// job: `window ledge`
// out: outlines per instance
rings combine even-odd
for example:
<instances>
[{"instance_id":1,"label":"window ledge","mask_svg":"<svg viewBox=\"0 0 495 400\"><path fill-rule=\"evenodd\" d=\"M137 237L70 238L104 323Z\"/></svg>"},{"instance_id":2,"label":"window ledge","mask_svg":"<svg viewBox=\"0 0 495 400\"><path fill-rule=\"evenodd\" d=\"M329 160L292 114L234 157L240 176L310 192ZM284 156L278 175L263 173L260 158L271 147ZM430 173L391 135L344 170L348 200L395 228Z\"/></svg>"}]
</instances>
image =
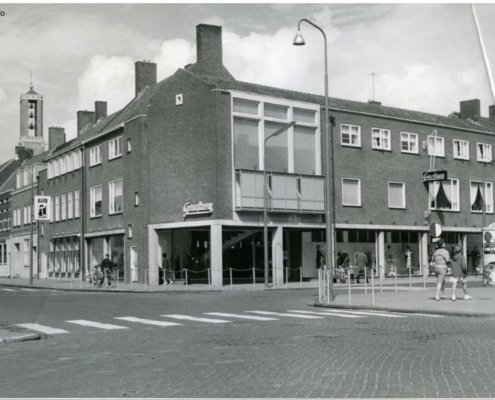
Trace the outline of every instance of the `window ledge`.
<instances>
[{"instance_id":1,"label":"window ledge","mask_svg":"<svg viewBox=\"0 0 495 400\"><path fill-rule=\"evenodd\" d=\"M346 147L359 148L363 147L360 144L358 145L351 144L341 143L341 146Z\"/></svg>"},{"instance_id":2,"label":"window ledge","mask_svg":"<svg viewBox=\"0 0 495 400\"><path fill-rule=\"evenodd\" d=\"M108 161L111 161L117 159L122 158L122 154L115 156L111 158L109 157Z\"/></svg>"},{"instance_id":3,"label":"window ledge","mask_svg":"<svg viewBox=\"0 0 495 400\"><path fill-rule=\"evenodd\" d=\"M116 215L123 214L123 211L119 211L111 213L109 212L110 217L111 216Z\"/></svg>"}]
</instances>

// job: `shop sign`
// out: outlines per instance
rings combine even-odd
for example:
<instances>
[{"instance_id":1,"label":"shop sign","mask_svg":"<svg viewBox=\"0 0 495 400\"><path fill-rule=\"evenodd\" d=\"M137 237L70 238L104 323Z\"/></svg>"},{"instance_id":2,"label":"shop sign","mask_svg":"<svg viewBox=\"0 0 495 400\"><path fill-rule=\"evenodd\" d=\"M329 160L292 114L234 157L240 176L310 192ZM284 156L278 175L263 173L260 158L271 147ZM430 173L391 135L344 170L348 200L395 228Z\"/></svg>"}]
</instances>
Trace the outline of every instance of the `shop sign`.
<instances>
[{"instance_id":1,"label":"shop sign","mask_svg":"<svg viewBox=\"0 0 495 400\"><path fill-rule=\"evenodd\" d=\"M51 207L51 196L34 196L34 220L41 221L50 221L51 219L50 213Z\"/></svg>"},{"instance_id":2,"label":"shop sign","mask_svg":"<svg viewBox=\"0 0 495 400\"><path fill-rule=\"evenodd\" d=\"M438 238L441 236L442 232L442 228L440 224L438 223L432 223L430 226L430 234L432 238Z\"/></svg>"},{"instance_id":3,"label":"shop sign","mask_svg":"<svg viewBox=\"0 0 495 400\"><path fill-rule=\"evenodd\" d=\"M495 254L495 231L493 230L485 230L483 234L483 242L484 254Z\"/></svg>"},{"instance_id":4,"label":"shop sign","mask_svg":"<svg viewBox=\"0 0 495 400\"><path fill-rule=\"evenodd\" d=\"M187 216L194 215L209 214L213 212L213 203L203 203L201 200L200 202L195 204L188 202L185 203L183 207L183 213L184 217Z\"/></svg>"},{"instance_id":5,"label":"shop sign","mask_svg":"<svg viewBox=\"0 0 495 400\"><path fill-rule=\"evenodd\" d=\"M424 172L422 176L423 183L446 180L448 179L447 175L448 175L446 170L443 170L439 171L434 171Z\"/></svg>"}]
</instances>

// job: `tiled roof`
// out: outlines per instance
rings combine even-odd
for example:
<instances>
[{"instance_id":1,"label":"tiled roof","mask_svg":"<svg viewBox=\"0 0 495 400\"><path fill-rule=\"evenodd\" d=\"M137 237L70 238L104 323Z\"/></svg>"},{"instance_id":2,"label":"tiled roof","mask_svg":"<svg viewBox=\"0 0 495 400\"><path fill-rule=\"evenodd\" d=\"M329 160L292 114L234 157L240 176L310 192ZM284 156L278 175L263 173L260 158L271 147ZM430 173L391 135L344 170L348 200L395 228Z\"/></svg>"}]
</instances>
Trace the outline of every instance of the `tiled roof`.
<instances>
[{"instance_id":1,"label":"tiled roof","mask_svg":"<svg viewBox=\"0 0 495 400\"><path fill-rule=\"evenodd\" d=\"M0 193L2 193L10 190L14 190L16 185L16 170L14 170L14 172L10 174L10 175L3 183L0 187Z\"/></svg>"},{"instance_id":2,"label":"tiled roof","mask_svg":"<svg viewBox=\"0 0 495 400\"><path fill-rule=\"evenodd\" d=\"M329 108L350 112L372 114L391 118L411 120L434 125L443 125L454 128L481 131L489 133L495 133L495 126L492 124L482 124L457 118L398 108L385 106L375 103L367 103L337 98L329 97ZM211 76L197 75L198 79L215 86L217 89L238 91L267 96L291 99L305 102L316 103L324 106L325 100L324 96L295 91L277 88L234 80L226 80Z\"/></svg>"}]
</instances>

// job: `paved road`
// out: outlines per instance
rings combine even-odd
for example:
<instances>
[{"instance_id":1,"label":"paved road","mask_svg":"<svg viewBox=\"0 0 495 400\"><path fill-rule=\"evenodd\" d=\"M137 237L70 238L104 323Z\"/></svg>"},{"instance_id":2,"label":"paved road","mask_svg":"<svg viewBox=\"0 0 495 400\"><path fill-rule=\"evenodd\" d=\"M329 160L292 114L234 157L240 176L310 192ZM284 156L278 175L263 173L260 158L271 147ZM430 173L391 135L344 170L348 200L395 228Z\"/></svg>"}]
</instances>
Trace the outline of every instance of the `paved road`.
<instances>
[{"instance_id":1,"label":"paved road","mask_svg":"<svg viewBox=\"0 0 495 400\"><path fill-rule=\"evenodd\" d=\"M326 311L312 307L316 297L316 290L258 292L162 294L81 293L48 291L3 290L0 286L0 323L26 327L31 331L45 332L41 341L1 344L0 382L2 397L327 397L493 397L495 393L494 365L495 359L495 319L346 311Z\"/></svg>"}]
</instances>

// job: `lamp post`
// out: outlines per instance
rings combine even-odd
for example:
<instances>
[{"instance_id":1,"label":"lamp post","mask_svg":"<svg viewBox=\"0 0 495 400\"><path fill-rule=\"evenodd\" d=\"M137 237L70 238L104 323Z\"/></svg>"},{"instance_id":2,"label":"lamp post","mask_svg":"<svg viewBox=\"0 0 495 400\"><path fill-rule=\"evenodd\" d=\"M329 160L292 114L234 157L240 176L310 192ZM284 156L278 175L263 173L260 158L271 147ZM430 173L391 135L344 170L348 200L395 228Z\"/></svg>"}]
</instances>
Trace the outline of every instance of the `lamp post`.
<instances>
[{"instance_id":1,"label":"lamp post","mask_svg":"<svg viewBox=\"0 0 495 400\"><path fill-rule=\"evenodd\" d=\"M264 139L263 156L263 167L264 189L263 205L264 211L264 235L263 239L264 249L264 283L266 289L269 285L268 278L269 274L268 255L268 220L267 213L268 191L268 176L266 172L266 144L268 140L272 137L276 136L290 128L295 125L295 121L288 123L269 135Z\"/></svg>"},{"instance_id":2,"label":"lamp post","mask_svg":"<svg viewBox=\"0 0 495 400\"><path fill-rule=\"evenodd\" d=\"M325 139L326 161L325 183L326 202L325 206L326 226L326 265L329 270L329 300L333 302L333 271L332 269L334 260L333 253L334 244L333 225L335 222L335 202L333 201L335 192L334 188L333 169L333 136L329 132L328 88L328 73L327 40L325 32L318 26L307 19L303 18L298 21L297 32L292 45L300 46L305 45L305 41L300 30L301 23L305 22L316 28L322 33L324 41L324 64L325 72L324 76L325 114L324 121L326 141Z\"/></svg>"}]
</instances>

